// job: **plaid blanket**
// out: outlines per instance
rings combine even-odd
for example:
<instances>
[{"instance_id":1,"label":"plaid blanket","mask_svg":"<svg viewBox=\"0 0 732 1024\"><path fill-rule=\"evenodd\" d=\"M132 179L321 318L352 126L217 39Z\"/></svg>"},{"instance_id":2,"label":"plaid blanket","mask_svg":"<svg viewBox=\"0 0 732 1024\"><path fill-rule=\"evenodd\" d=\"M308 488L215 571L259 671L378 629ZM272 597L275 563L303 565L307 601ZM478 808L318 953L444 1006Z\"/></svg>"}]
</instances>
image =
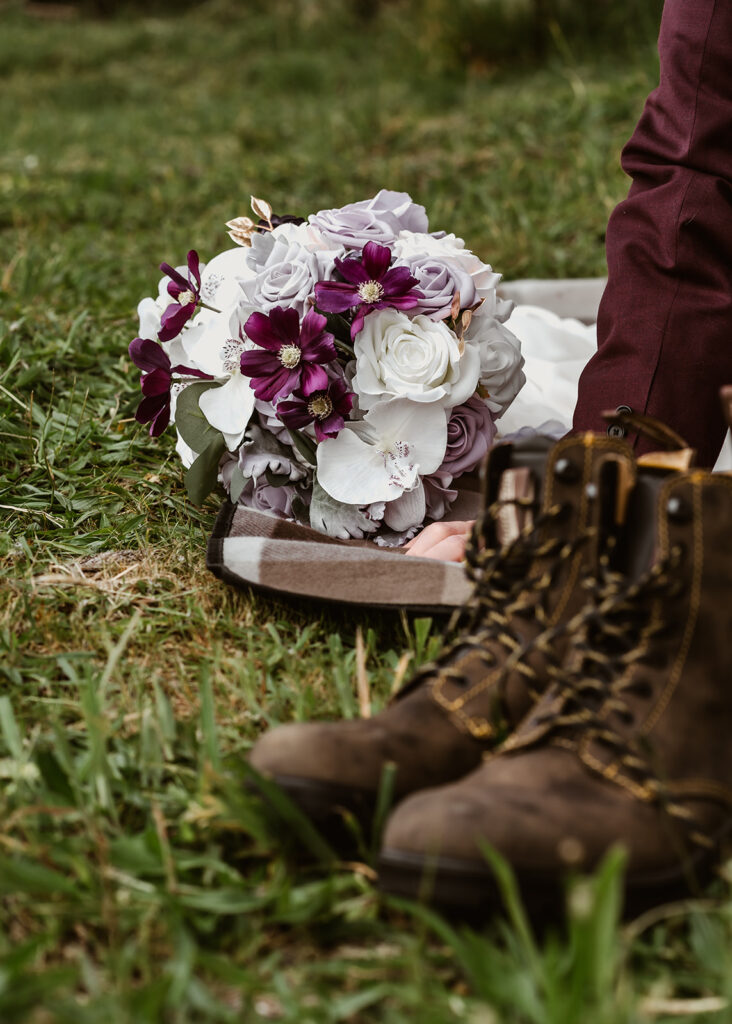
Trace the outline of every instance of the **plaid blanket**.
<instances>
[{"instance_id":1,"label":"plaid blanket","mask_svg":"<svg viewBox=\"0 0 732 1024\"><path fill-rule=\"evenodd\" d=\"M448 612L464 603L472 589L461 564L408 556L401 549L383 548L368 540L337 540L314 530L226 501L219 512L207 549L207 566L220 580L238 587L250 587L270 594L307 598L349 606L404 609L431 613ZM464 489L447 518L454 520L476 519L480 508L480 497L476 490Z\"/></svg>"}]
</instances>

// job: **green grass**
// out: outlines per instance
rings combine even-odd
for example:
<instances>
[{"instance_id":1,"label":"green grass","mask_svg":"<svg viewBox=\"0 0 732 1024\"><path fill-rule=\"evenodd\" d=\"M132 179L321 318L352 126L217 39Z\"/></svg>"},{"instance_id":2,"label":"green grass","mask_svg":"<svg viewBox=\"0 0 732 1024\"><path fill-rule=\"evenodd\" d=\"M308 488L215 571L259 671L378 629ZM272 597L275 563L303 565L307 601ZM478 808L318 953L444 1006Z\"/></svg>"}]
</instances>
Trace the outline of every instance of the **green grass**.
<instances>
[{"instance_id":1,"label":"green grass","mask_svg":"<svg viewBox=\"0 0 732 1024\"><path fill-rule=\"evenodd\" d=\"M508 277L594 275L604 271L603 234L608 213L626 190L617 155L657 74L651 39L618 55L562 50L538 66L452 58L409 43L410 23L387 3L381 16L361 25L344 2L240 4L218 0L177 16L49 23L28 18L18 2L0 7L0 501L0 1022L137 1024L264 1020L572 1024L677 1019L674 1009L703 1022L730 1018L709 1011L731 996L732 903L672 907L625 930L614 921L622 864L612 856L596 879L574 889L568 934L536 942L506 884L509 916L478 931L452 927L428 911L377 898L370 863L337 863L306 823L275 798L262 803L247 792L244 754L259 733L279 721L355 714L355 630L362 629L374 710L387 700L405 648L418 664L440 644L436 624L318 612L232 591L205 572L203 548L217 508L214 498L198 510L187 501L170 436L153 443L133 421L138 386L125 349L136 331L135 304L155 288L159 261L179 262L192 245L206 258L228 245L223 223L247 210L249 193L265 197L281 212L306 212L369 195L383 186L407 190L428 208L433 225L455 230Z\"/></svg>"}]
</instances>

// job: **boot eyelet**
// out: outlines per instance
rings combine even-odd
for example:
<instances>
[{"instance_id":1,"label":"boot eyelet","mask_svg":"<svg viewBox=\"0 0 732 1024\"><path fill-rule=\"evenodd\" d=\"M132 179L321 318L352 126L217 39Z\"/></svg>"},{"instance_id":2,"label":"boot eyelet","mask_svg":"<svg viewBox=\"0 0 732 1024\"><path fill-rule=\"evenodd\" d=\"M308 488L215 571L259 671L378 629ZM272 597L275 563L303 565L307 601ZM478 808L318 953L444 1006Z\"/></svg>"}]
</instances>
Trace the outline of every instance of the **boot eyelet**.
<instances>
[{"instance_id":1,"label":"boot eyelet","mask_svg":"<svg viewBox=\"0 0 732 1024\"><path fill-rule=\"evenodd\" d=\"M687 546L683 541L678 541L673 546L671 550L671 554L674 560L677 565L681 564L686 558L688 550Z\"/></svg>"},{"instance_id":2,"label":"boot eyelet","mask_svg":"<svg viewBox=\"0 0 732 1024\"><path fill-rule=\"evenodd\" d=\"M581 475L580 468L570 459L566 457L560 457L554 465L554 474L557 479L563 483L570 484L577 482Z\"/></svg>"},{"instance_id":3,"label":"boot eyelet","mask_svg":"<svg viewBox=\"0 0 732 1024\"><path fill-rule=\"evenodd\" d=\"M589 482L585 488L585 495L589 501L594 501L598 498L599 490L597 484L593 482Z\"/></svg>"},{"instance_id":4,"label":"boot eyelet","mask_svg":"<svg viewBox=\"0 0 732 1024\"><path fill-rule=\"evenodd\" d=\"M668 500L666 504L666 512L669 518L676 522L681 523L689 522L692 518L692 509L689 503L684 499L678 495L672 495Z\"/></svg>"}]
</instances>

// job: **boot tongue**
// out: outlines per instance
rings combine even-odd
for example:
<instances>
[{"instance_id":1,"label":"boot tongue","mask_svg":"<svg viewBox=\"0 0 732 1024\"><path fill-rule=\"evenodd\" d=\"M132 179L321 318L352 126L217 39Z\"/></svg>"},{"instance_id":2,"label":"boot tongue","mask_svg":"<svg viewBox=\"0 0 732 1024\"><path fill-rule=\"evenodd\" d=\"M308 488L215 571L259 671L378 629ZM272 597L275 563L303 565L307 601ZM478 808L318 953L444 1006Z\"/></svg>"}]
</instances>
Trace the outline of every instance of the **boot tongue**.
<instances>
[{"instance_id":1,"label":"boot tongue","mask_svg":"<svg viewBox=\"0 0 732 1024\"><path fill-rule=\"evenodd\" d=\"M533 526L534 517L531 505L536 502L537 484L528 466L506 470L501 477L498 493L498 500L500 507L496 515L495 526L496 538L499 545L504 546L516 539L524 528ZM523 502L531 503L524 506Z\"/></svg>"},{"instance_id":2,"label":"boot tongue","mask_svg":"<svg viewBox=\"0 0 732 1024\"><path fill-rule=\"evenodd\" d=\"M658 533L657 509L660 491L670 476L687 469L693 460L693 453L689 448L683 451L651 453L638 459L638 475L629 500L619 548L617 568L631 581L635 581L652 566L657 549ZM669 461L670 456L676 456Z\"/></svg>"},{"instance_id":3,"label":"boot tongue","mask_svg":"<svg viewBox=\"0 0 732 1024\"><path fill-rule=\"evenodd\" d=\"M538 505L538 497L543 489L548 453L556 443L554 439L541 435L534 435L529 438L498 446L491 455L484 479L484 490L487 506L497 502L501 504L495 520L496 541L501 546L512 543L525 527L530 527L533 523L532 503Z\"/></svg>"}]
</instances>

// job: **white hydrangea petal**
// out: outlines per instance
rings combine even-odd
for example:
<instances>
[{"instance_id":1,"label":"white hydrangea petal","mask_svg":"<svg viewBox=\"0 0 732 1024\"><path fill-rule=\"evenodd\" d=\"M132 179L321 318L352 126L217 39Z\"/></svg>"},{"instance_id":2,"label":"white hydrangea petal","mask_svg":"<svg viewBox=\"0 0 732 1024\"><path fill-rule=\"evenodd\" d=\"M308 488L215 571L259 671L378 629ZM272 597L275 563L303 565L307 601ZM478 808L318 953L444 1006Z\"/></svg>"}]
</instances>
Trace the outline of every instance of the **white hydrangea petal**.
<instances>
[{"instance_id":1,"label":"white hydrangea petal","mask_svg":"<svg viewBox=\"0 0 732 1024\"><path fill-rule=\"evenodd\" d=\"M162 315L166 307L151 297L146 297L140 301L137 307L137 311L139 318L139 337L143 338L156 339L160 328Z\"/></svg>"},{"instance_id":2,"label":"white hydrangea petal","mask_svg":"<svg viewBox=\"0 0 732 1024\"><path fill-rule=\"evenodd\" d=\"M237 246L217 255L207 264L201 276L201 294L204 301L220 311L237 303L240 297L241 282L248 280L254 276L254 271L247 265L247 249Z\"/></svg>"},{"instance_id":3,"label":"white hydrangea petal","mask_svg":"<svg viewBox=\"0 0 732 1024\"><path fill-rule=\"evenodd\" d=\"M187 469L193 464L199 453L196 453L182 438L180 434L177 432L176 451L185 469Z\"/></svg>"},{"instance_id":4,"label":"white hydrangea petal","mask_svg":"<svg viewBox=\"0 0 732 1024\"><path fill-rule=\"evenodd\" d=\"M223 386L210 388L199 397L199 405L209 423L224 434L239 435L244 431L254 408L255 395L249 384L249 379L235 372Z\"/></svg>"},{"instance_id":5,"label":"white hydrangea petal","mask_svg":"<svg viewBox=\"0 0 732 1024\"><path fill-rule=\"evenodd\" d=\"M239 325L238 307L234 306L215 315L207 322L198 320L187 330L181 336L188 358L193 360L193 366L215 377L226 376L221 357L222 350L230 338L238 339Z\"/></svg>"}]
</instances>

